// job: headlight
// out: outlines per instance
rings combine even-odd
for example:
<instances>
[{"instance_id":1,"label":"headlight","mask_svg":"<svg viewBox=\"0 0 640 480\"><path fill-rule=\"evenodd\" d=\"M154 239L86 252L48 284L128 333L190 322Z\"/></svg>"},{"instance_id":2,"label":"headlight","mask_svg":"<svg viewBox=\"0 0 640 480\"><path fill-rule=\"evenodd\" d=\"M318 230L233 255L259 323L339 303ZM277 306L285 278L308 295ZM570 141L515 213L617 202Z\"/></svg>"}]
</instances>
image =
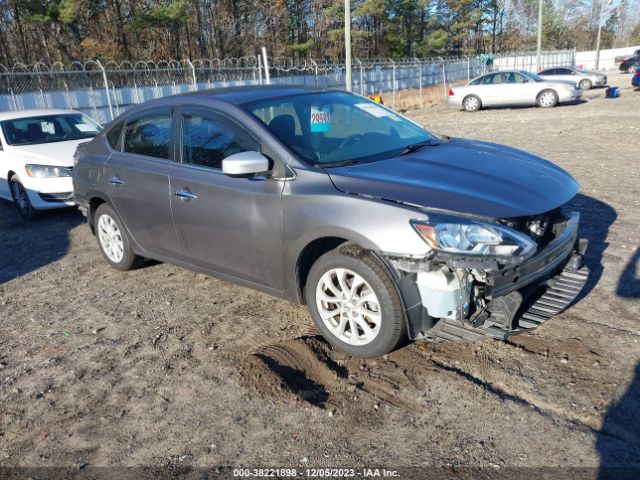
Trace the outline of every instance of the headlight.
<instances>
[{"instance_id":1,"label":"headlight","mask_svg":"<svg viewBox=\"0 0 640 480\"><path fill-rule=\"evenodd\" d=\"M495 257L527 257L534 253L536 248L536 243L525 235L505 227L494 225L471 222L465 223L451 223L447 222L429 223L416 221L411 223L420 236L433 248L440 251L466 255Z\"/></svg>"},{"instance_id":2,"label":"headlight","mask_svg":"<svg viewBox=\"0 0 640 480\"><path fill-rule=\"evenodd\" d=\"M68 177L72 176L72 171L70 167L52 166L47 165L27 164L25 167L26 172L30 177L41 178Z\"/></svg>"}]
</instances>

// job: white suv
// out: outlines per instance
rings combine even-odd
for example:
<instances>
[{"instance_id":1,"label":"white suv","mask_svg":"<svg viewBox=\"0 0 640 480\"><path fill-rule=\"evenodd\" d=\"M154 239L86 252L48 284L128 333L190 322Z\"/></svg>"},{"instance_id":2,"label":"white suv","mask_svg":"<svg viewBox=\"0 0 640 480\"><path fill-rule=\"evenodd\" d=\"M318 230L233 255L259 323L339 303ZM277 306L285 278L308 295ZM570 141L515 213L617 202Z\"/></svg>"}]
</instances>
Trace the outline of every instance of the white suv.
<instances>
[{"instance_id":1,"label":"white suv","mask_svg":"<svg viewBox=\"0 0 640 480\"><path fill-rule=\"evenodd\" d=\"M82 113L70 110L26 110L19 112L0 112L0 198L13 201L23 217L29 219L36 217L39 210L52 209L74 205L72 180L73 162L73 155L78 145L92 138L103 129L98 123Z\"/></svg>"}]
</instances>

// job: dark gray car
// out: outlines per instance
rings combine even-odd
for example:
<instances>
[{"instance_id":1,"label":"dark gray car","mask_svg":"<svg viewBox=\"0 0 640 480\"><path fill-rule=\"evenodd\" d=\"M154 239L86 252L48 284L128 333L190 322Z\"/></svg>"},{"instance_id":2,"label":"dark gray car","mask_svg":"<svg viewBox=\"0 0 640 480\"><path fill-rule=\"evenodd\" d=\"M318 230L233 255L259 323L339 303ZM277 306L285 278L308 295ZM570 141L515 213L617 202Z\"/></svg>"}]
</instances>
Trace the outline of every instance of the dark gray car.
<instances>
[{"instance_id":1,"label":"dark gray car","mask_svg":"<svg viewBox=\"0 0 640 480\"><path fill-rule=\"evenodd\" d=\"M579 215L561 208L578 192L578 185L568 173L546 161L517 149L481 142L438 136L381 105L358 96L337 91L275 86L225 89L164 98L132 108L112 122L104 132L77 150L74 174L75 201L87 216L105 259L121 271L139 266L145 257L180 265L308 305L318 327L329 342L352 355L368 357L385 354L408 338L436 341L501 338L536 327L571 304L582 288L589 272L582 262L586 244L577 237Z\"/></svg>"}]
</instances>

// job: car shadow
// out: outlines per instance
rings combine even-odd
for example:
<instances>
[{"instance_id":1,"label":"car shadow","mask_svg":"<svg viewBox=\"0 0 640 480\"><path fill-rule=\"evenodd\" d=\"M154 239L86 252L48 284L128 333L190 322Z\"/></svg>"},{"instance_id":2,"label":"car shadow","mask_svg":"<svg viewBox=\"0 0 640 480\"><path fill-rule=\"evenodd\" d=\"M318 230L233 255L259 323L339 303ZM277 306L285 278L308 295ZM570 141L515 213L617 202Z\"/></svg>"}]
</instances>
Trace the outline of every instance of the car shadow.
<instances>
[{"instance_id":1,"label":"car shadow","mask_svg":"<svg viewBox=\"0 0 640 480\"><path fill-rule=\"evenodd\" d=\"M616 292L619 297L626 298L640 298L640 247L638 247L626 265L618 281L617 290Z\"/></svg>"},{"instance_id":2,"label":"car shadow","mask_svg":"<svg viewBox=\"0 0 640 480\"><path fill-rule=\"evenodd\" d=\"M43 212L42 217L31 221L22 219L16 208L11 202L0 200L0 284L4 283L19 276L29 273L53 262L65 255L69 247L69 231L86 220L76 208L68 208Z\"/></svg>"},{"instance_id":3,"label":"car shadow","mask_svg":"<svg viewBox=\"0 0 640 480\"><path fill-rule=\"evenodd\" d=\"M535 109L540 107L533 105L496 105L494 106L483 106L482 109L483 111L502 110L510 110ZM560 103L554 108L564 107L569 106L576 106L588 103L589 100L585 99L578 99L578 100Z\"/></svg>"},{"instance_id":4,"label":"car shadow","mask_svg":"<svg viewBox=\"0 0 640 480\"><path fill-rule=\"evenodd\" d=\"M617 213L612 207L602 201L584 194L577 194L567 205L567 209L581 212L579 238L586 238L589 242L584 261L590 271L590 274L586 284L582 291L575 301L578 302L588 295L598 283L603 273L603 254L609 244L607 240L608 233L610 226L614 223L617 218Z\"/></svg>"},{"instance_id":5,"label":"car shadow","mask_svg":"<svg viewBox=\"0 0 640 480\"><path fill-rule=\"evenodd\" d=\"M627 390L617 402L611 406L605 415L602 427L596 434L596 448L600 457L600 463L598 475L598 480L617 480L636 479L640 478L640 362L635 367L634 376Z\"/></svg>"}]
</instances>

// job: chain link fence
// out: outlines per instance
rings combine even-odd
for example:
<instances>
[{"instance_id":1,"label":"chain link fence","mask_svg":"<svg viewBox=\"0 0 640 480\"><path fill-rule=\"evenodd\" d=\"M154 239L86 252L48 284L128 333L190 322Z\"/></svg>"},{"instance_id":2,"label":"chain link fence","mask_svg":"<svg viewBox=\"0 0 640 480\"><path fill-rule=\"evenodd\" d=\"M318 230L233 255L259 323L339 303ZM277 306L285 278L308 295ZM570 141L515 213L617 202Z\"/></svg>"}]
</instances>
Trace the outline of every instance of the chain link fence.
<instances>
[{"instance_id":1,"label":"chain link fence","mask_svg":"<svg viewBox=\"0 0 640 480\"><path fill-rule=\"evenodd\" d=\"M149 62L108 62L103 64L98 61L76 62L66 65L59 63L48 65L41 63L31 65L17 64L10 68L0 64L0 111L53 108L78 110L88 114L101 123L107 123L129 107L155 98L192 91L242 85L259 85L267 83L266 73L261 56L239 58ZM449 84L469 80L489 70L498 69L514 69L535 70L537 61L536 53L519 53L499 56L417 58L396 60L386 59L354 60L352 67L352 90L362 95L385 93L391 94L390 105L395 106L397 92L414 88L421 102L425 91L441 85L445 97ZM268 72L271 84L289 84L328 88L345 88L345 64L326 60L274 58L269 60ZM541 62L543 67L575 65L575 51L543 52Z\"/></svg>"}]
</instances>

